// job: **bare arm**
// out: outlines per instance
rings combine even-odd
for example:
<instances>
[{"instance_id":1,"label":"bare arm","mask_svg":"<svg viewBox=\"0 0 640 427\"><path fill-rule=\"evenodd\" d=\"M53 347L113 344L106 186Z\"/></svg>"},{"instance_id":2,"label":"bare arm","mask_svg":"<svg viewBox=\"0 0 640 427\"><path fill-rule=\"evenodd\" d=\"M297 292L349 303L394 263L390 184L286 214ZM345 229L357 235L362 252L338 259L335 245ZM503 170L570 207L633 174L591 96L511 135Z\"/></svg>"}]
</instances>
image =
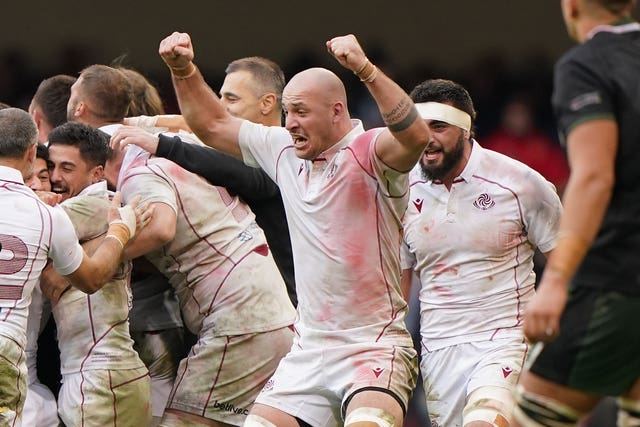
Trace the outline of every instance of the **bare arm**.
<instances>
[{"instance_id":1,"label":"bare arm","mask_svg":"<svg viewBox=\"0 0 640 427\"><path fill-rule=\"evenodd\" d=\"M564 193L564 210L560 224L558 244L549 256L536 296L529 303L525 317L524 330L527 337L533 341L549 341L559 332L559 320L566 303L568 285L600 228L605 213L610 201L615 181L615 159L618 141L618 131L616 123L611 120L593 120L581 124L571 131L567 139L568 155L571 171L570 177Z\"/></svg>"},{"instance_id":2,"label":"bare arm","mask_svg":"<svg viewBox=\"0 0 640 427\"><path fill-rule=\"evenodd\" d=\"M242 120L231 116L223 105L218 97L205 81L202 75L193 62L194 52L190 37L185 33L175 32L160 42L159 53L171 70L173 83L181 112L188 126L198 138L206 144L239 158L242 157L238 141L238 134Z\"/></svg>"},{"instance_id":3,"label":"bare arm","mask_svg":"<svg viewBox=\"0 0 640 427\"><path fill-rule=\"evenodd\" d=\"M177 217L172 208L167 204L158 202L150 204L154 210L154 214L151 220L140 233L137 234L129 243L125 249L125 258L132 259L142 256L149 252L160 248L175 238Z\"/></svg>"},{"instance_id":4,"label":"bare arm","mask_svg":"<svg viewBox=\"0 0 640 427\"><path fill-rule=\"evenodd\" d=\"M404 90L369 61L366 57L354 35L337 37L327 42L327 49L344 67L354 72L365 84L376 102L388 129L379 136L376 145L376 151L381 160L386 164L400 171L408 171L415 165L428 142L429 129L423 120L419 118L413 102Z\"/></svg>"},{"instance_id":5,"label":"bare arm","mask_svg":"<svg viewBox=\"0 0 640 427\"><path fill-rule=\"evenodd\" d=\"M136 232L136 223L145 224L141 218L151 212L146 205L137 210L138 197L123 210L119 210L120 204L120 196L118 192L111 203L108 217L110 225L105 238L100 243L93 254L89 256L83 249L83 259L78 269L65 277L74 286L86 293L92 293L98 290L113 276L121 261L124 247Z\"/></svg>"}]
</instances>

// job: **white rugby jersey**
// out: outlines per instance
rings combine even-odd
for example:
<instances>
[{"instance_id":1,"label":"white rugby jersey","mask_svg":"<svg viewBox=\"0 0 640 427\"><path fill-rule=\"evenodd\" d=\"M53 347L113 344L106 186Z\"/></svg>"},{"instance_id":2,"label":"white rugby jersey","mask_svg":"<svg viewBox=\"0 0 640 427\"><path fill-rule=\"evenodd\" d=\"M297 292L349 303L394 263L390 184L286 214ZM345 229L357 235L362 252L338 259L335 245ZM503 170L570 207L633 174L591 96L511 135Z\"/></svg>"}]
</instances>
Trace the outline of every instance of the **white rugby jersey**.
<instances>
[{"instance_id":1,"label":"white rugby jersey","mask_svg":"<svg viewBox=\"0 0 640 427\"><path fill-rule=\"evenodd\" d=\"M295 317L295 311L288 297L284 283L270 254L263 232L255 222L255 218L249 207L236 196L232 196L222 187L213 186L204 179L163 158L151 157L145 151L131 161L123 162L118 184L124 200L129 201L134 195L142 195L141 203L165 203L175 211L177 218L175 238L160 249L146 254L146 258L151 262L169 279L180 302L185 324L196 335L205 321L213 325L214 335L236 335L274 330L292 324ZM237 266L253 251L265 254L265 262L272 262L275 274L270 278L250 276L241 282L227 279Z\"/></svg>"},{"instance_id":2,"label":"white rugby jersey","mask_svg":"<svg viewBox=\"0 0 640 427\"><path fill-rule=\"evenodd\" d=\"M62 209L51 207L41 202L32 190L25 185L21 174L18 170L0 165L0 334L12 339L24 349L26 342L26 332L28 312L32 289L38 284L41 273L49 257L53 260L53 265L60 274L65 275L71 274L79 268L83 258L83 252L70 221Z\"/></svg>"},{"instance_id":3,"label":"white rugby jersey","mask_svg":"<svg viewBox=\"0 0 640 427\"><path fill-rule=\"evenodd\" d=\"M267 127L244 120L240 130L239 139L245 164L263 169L280 187L288 219L293 250L298 300L299 320L296 325L302 347L335 343L374 342L412 346L411 340L404 323L407 308L399 288L400 266L401 218L406 208L408 192L408 174L395 171L382 163L375 153L375 141L381 129L374 129L365 133L360 122L354 119L352 130L341 140L314 161L297 158L290 134L282 127Z\"/></svg>"},{"instance_id":4,"label":"white rugby jersey","mask_svg":"<svg viewBox=\"0 0 640 427\"><path fill-rule=\"evenodd\" d=\"M129 263L123 262L113 278L99 290L89 295L73 287L64 293L53 308L53 312L57 327L61 362L61 371L62 375L93 369L129 369L140 368L144 365L133 348L133 342L129 333L128 316L131 300L131 294L129 286ZM81 241L88 240L107 231L108 225L107 213L110 203L106 181L102 181L87 187L76 196L70 198L61 203L75 226Z\"/></svg>"},{"instance_id":5,"label":"white rugby jersey","mask_svg":"<svg viewBox=\"0 0 640 427\"><path fill-rule=\"evenodd\" d=\"M461 343L488 340L510 336L522 336L523 308L534 292L533 254L536 247L545 253L554 248L561 211L560 201L553 185L528 166L496 152L484 149L474 141L470 158L463 172L455 179L450 192L440 181L424 181L419 163L410 173L410 201L404 220L405 230L402 262L404 269L413 268L418 274L422 285L419 293L422 343L427 351Z\"/></svg>"}]
</instances>

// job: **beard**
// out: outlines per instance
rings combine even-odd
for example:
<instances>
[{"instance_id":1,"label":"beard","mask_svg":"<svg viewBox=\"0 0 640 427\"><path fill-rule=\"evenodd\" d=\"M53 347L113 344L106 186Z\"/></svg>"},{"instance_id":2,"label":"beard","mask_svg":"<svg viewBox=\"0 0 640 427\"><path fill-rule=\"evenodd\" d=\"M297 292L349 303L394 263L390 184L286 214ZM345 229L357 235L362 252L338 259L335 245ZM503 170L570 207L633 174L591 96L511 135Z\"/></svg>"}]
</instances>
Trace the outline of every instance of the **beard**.
<instances>
[{"instance_id":1,"label":"beard","mask_svg":"<svg viewBox=\"0 0 640 427\"><path fill-rule=\"evenodd\" d=\"M455 145L451 151L445 151L443 148L443 155L442 162L439 164L430 165L426 163L422 156L419 161L422 173L422 177L426 180L431 181L438 180L442 181L447 174L455 167L462 158L464 153L464 143L465 145L464 133L461 133Z\"/></svg>"}]
</instances>

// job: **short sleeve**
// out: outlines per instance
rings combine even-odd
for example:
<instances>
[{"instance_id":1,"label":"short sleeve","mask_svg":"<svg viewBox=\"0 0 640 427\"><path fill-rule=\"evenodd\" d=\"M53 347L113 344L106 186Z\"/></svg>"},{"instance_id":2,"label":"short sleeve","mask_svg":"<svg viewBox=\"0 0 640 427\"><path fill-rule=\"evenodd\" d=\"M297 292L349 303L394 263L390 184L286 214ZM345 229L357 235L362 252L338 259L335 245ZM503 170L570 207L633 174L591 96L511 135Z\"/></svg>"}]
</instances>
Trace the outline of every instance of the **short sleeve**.
<instances>
[{"instance_id":1,"label":"short sleeve","mask_svg":"<svg viewBox=\"0 0 640 427\"><path fill-rule=\"evenodd\" d=\"M76 271L80 266L83 260L84 252L78 241L73 225L63 209L59 207L51 208L52 214L52 229L51 244L49 252L49 256L53 261L54 268L62 275L66 276Z\"/></svg>"}]
</instances>

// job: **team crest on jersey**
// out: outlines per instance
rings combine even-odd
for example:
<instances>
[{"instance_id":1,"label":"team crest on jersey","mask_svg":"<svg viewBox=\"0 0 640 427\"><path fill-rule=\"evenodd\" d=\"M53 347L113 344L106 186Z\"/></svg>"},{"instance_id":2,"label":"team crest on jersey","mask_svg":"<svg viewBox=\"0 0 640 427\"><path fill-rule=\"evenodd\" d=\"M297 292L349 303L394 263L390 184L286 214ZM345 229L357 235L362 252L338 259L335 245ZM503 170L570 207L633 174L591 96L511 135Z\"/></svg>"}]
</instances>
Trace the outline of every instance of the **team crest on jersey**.
<instances>
[{"instance_id":1,"label":"team crest on jersey","mask_svg":"<svg viewBox=\"0 0 640 427\"><path fill-rule=\"evenodd\" d=\"M384 370L384 369L380 367L377 367L372 369L373 372L377 379L381 375Z\"/></svg>"},{"instance_id":2,"label":"team crest on jersey","mask_svg":"<svg viewBox=\"0 0 640 427\"><path fill-rule=\"evenodd\" d=\"M495 206L495 202L491 197L491 196L486 193L482 193L473 203L473 205L477 208L481 210L487 210Z\"/></svg>"},{"instance_id":3,"label":"team crest on jersey","mask_svg":"<svg viewBox=\"0 0 640 427\"><path fill-rule=\"evenodd\" d=\"M510 367L503 366L502 369L502 373L504 378L507 378L513 371L514 370Z\"/></svg>"},{"instance_id":4,"label":"team crest on jersey","mask_svg":"<svg viewBox=\"0 0 640 427\"><path fill-rule=\"evenodd\" d=\"M418 212L420 213L423 205L424 200L422 199L417 199L413 200L413 203Z\"/></svg>"}]
</instances>

